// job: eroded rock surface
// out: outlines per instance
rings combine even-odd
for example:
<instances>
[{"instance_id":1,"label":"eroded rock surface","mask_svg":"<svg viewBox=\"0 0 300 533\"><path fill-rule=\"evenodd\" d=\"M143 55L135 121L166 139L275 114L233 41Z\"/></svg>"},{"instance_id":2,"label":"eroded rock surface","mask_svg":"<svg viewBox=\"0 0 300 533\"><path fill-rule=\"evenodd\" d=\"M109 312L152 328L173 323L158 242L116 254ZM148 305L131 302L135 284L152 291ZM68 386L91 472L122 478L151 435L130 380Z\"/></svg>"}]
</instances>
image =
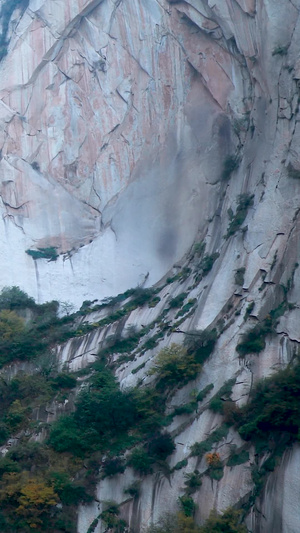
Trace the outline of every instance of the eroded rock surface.
<instances>
[{"instance_id":1,"label":"eroded rock surface","mask_svg":"<svg viewBox=\"0 0 300 533\"><path fill-rule=\"evenodd\" d=\"M239 405L246 401L254 382L287 365L296 354L299 337L299 194L300 180L299 109L299 21L300 1L262 0L101 0L31 0L26 10L16 9L10 18L8 52L0 64L1 285L18 285L41 302L49 299L68 300L78 307L85 300L111 296L136 285L157 283L176 262L173 275L192 263L192 275L163 288L158 308L133 311L121 327L149 325L172 297L185 290L198 301L193 314L180 325L181 330L213 328L221 319L224 328L213 353L196 382L177 392L175 404L187 402L194 387L198 390L213 382L215 393L229 378L237 377L232 397ZM127 501L122 491L135 477L129 468L123 476L101 482L97 490L98 502L80 509L77 532L86 533L101 510L101 502L112 498L122 505L122 515L135 531L142 531L165 510L174 511L184 482L184 473L205 467L190 455L190 446L221 423L220 417L207 410L185 423L177 416L171 429L179 442L171 466L188 457L186 470L177 470L169 480L159 472L143 482L140 499ZM258 506L251 509L246 523L252 532L296 533L300 519L295 499L300 490L296 467L299 451L297 447L286 453L280 467L270 477ZM219 512L244 500L253 488L249 467L255 460L253 449L248 464L226 469L221 482L206 479L195 496L199 521L204 521L213 507ZM289 303L261 354L239 358L236 349L242 333L284 302ZM118 376L123 387L149 380L147 373L159 348L184 338L178 330L160 341L159 347L119 367ZM61 364L69 362L72 370L91 361L99 344L108 332L98 331L81 340L72 341L58 350ZM196 284L197 264L188 254L194 241L206 241L206 254L216 254L213 269ZM225 461L232 445L241 446L241 439L233 430L216 448ZM25 251L55 247L60 256L54 261L33 258ZM242 221L230 233L231 223L238 212L242 194L250 201ZM236 283L236 272L244 268L242 282ZM99 521L95 533L105 531ZM142 362L146 365L132 373Z\"/></svg>"}]
</instances>

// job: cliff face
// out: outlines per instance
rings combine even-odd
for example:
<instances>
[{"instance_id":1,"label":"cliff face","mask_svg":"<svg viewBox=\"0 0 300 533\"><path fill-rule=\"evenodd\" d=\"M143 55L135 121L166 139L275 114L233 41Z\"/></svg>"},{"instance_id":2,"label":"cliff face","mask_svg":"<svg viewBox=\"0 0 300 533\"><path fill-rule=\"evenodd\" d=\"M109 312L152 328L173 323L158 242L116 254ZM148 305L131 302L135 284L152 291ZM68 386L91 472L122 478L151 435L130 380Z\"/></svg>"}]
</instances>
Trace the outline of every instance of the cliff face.
<instances>
[{"instance_id":1,"label":"cliff face","mask_svg":"<svg viewBox=\"0 0 300 533\"><path fill-rule=\"evenodd\" d=\"M197 301L192 313L180 326L180 331L209 328L222 321L223 329L213 353L197 380L179 391L172 401L175 406L187 402L193 389L200 390L213 382L214 394L232 377L237 378L231 398L239 404L245 402L253 383L286 365L297 351L300 312L299 221L300 136L299 119L300 62L299 55L299 21L300 1L257 0L105 0L99 1L31 0L26 9L16 7L9 21L7 55L1 60L0 141L2 285L18 285L41 302L50 299L68 300L78 306L85 300L113 295L140 284L150 286L158 282L174 264L173 276L185 266L190 270L185 279L177 280L160 291L161 303L153 310L135 310L122 323L122 328L151 324L171 297L184 291ZM144 480L139 500L127 501L122 491L135 477L131 470L98 485L98 501L115 500L121 504L124 517L134 531L141 531L166 510L174 511L187 472L205 470L205 461L190 456L190 445L203 439L221 423L221 417L206 408L191 419L176 418L169 429L179 443L170 461L170 468L188 457L188 467L174 472L169 478L159 473ZM298 532L300 483L295 471L300 449L296 446L286 453L246 518L250 532L294 533ZM224 476L219 482L205 478L194 499L198 506L197 519L203 522L213 507L220 511L247 499L253 488L249 466L256 461L252 447L248 463L224 469ZM243 332L263 319L284 301L289 303L259 356L249 354L241 361L235 349ZM149 380L146 373L158 348L143 354L138 362L146 366L133 374L137 360L119 366L118 376L123 387ZM75 366L95 350L102 338L101 333L74 347L71 342L59 352L62 361L73 360ZM189 251L194 242L206 242L205 252L216 259L212 268L202 279L196 276L200 266ZM79 512L78 533L85 533L100 511L98 502ZM232 445L242 446L241 437L231 429L219 450L224 460L229 456ZM33 259L25 250L54 248L59 257ZM183 340L183 334L174 332L159 343L159 347ZM99 522L94 531L104 531L105 526Z\"/></svg>"}]
</instances>

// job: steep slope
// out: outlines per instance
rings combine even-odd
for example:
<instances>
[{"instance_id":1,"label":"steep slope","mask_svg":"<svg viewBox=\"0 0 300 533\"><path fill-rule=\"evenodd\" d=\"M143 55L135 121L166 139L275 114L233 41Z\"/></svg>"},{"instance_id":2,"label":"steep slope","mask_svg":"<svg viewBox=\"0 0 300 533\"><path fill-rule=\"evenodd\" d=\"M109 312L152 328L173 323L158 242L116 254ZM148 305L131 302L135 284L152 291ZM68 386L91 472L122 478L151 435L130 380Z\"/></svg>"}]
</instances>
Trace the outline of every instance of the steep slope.
<instances>
[{"instance_id":1,"label":"steep slope","mask_svg":"<svg viewBox=\"0 0 300 533\"><path fill-rule=\"evenodd\" d=\"M254 533L297 533L299 521L298 502L300 487L297 470L299 450L296 437L282 442L280 453L265 428L265 448L261 449L252 433L239 434L240 424L230 414L229 402L242 407L257 381L285 367L298 356L299 330L299 186L300 180L299 127L299 1L211 0L172 1L158 0L71 2L38 1L16 7L9 21L7 52L1 63L1 117L2 285L18 285L42 302L48 299L70 300L78 308L83 300L111 296L137 285L155 286L157 302L141 301L117 314L116 300L103 323L107 309L96 309L81 320L90 322L91 332L84 336L85 328L56 350L60 364L76 370L94 360L99 349L104 348L122 387L155 385L155 376L148 373L161 348L185 341L194 331L217 330L217 341L198 376L166 398L166 413L191 402L190 412L175 414L166 429L175 440L176 448L164 465L155 465L153 475L138 475L129 465L123 473L100 480L95 503L81 506L78 518L78 533L103 532L107 526L100 516L108 500L116 501L122 517L134 532L143 531L166 511L177 512L177 499L187 491L186 474L199 473L202 482L190 496L196 504L195 519L202 524L214 507L219 513L232 506L243 507L245 525ZM224 428L206 451L219 454L223 476L209 472L206 456L194 443L204 442L219 427ZM134 481L140 480L140 495L131 498L123 491ZM129 347L116 343L133 331L138 335ZM244 462L229 466L234 450L244 454ZM195 405L195 397L211 383L215 386ZM116 334L115 345L107 345L107 337ZM35 249L40 251L40 258L33 259ZM271 456L274 464L263 465Z\"/></svg>"}]
</instances>

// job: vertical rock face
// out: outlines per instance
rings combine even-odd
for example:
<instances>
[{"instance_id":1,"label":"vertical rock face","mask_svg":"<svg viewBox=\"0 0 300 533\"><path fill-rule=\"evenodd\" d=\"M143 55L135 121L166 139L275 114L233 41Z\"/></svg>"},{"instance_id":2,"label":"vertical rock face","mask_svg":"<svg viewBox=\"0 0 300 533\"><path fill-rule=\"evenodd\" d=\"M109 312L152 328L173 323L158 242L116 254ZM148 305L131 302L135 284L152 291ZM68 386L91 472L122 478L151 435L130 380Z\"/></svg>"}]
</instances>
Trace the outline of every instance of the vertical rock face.
<instances>
[{"instance_id":1,"label":"vertical rock face","mask_svg":"<svg viewBox=\"0 0 300 533\"><path fill-rule=\"evenodd\" d=\"M238 61L229 51L210 40L205 33L200 35L195 24L165 2L112 2L49 2L33 1L22 15L18 9L13 13L10 23L8 53L1 63L1 180L3 255L6 261L18 266L18 272L5 267L4 284L17 283L42 300L52 297L69 298L70 283L75 289L72 300L77 304L85 298L111 294L140 283L147 277L149 284L157 281L190 247L199 228L203 230L207 220L215 211L222 162L236 142L227 113L229 101L241 113L245 112L243 85L249 85L249 79L242 80ZM48 262L44 259L35 262L25 254L25 249L56 247L60 255L56 262ZM199 13L200 20L208 20L208 34L220 31L218 24Z\"/></svg>"},{"instance_id":2,"label":"vertical rock face","mask_svg":"<svg viewBox=\"0 0 300 533\"><path fill-rule=\"evenodd\" d=\"M300 89L299 26L300 1L264 0L68 0L31 0L27 8L17 7L9 20L7 52L0 64L0 105L1 285L18 285L42 302L49 299L70 300L78 307L84 299L102 298L144 283L152 286L177 262L183 260L195 240L206 242L206 252L216 259L213 269L200 283L173 284L169 291L174 295L185 290L198 301L194 312L182 325L183 330L213 326L222 320L225 326L214 353L196 383L178 392L173 404L187 402L194 386L200 389L213 382L217 391L228 378L240 377L233 391L234 401L243 403L255 381L286 365L295 354L299 335L299 212L300 162L299 93ZM165 510L174 511L184 480L184 472L176 469L170 482L162 475L147 477L139 501L124 501L123 489L135 478L129 468L122 478L102 481L98 487L98 500L117 500L128 523L137 531L142 531ZM296 504L291 511L291 496L299 493L299 482L295 472L299 451L297 447L286 454L280 468L271 475L256 508L249 512L247 523L252 532L296 533L300 518ZM219 512L244 500L252 489L248 463L234 468L226 467L223 479L217 483L207 479L194 499L198 506L197 519L202 522L214 506ZM293 304L278 321L277 334L270 338L261 356L248 355L241 363L235 348L246 328L244 317L253 325L281 303L284 298ZM220 416L206 410L184 428L180 421L171 428L182 445L177 448L170 467L189 456L187 472L205 467L188 455L190 447L221 423ZM144 370L132 373L137 361L121 366L117 374L123 387L145 380ZM78 532L85 533L100 512L96 503L79 512ZM132 314L126 325L151 323L152 313ZM232 430L223 448L225 458L232 444L241 445L240 437ZM34 260L25 250L39 250L42 258ZM44 251L50 248L59 255L54 261ZM163 342L178 342L178 331ZM148 370L149 352L140 360ZM242 281L237 282L236 273L243 271ZM161 301L169 300L166 288ZM98 523L96 533L105 529ZM250 461L256 461L251 450Z\"/></svg>"},{"instance_id":3,"label":"vertical rock face","mask_svg":"<svg viewBox=\"0 0 300 533\"><path fill-rule=\"evenodd\" d=\"M206 233L208 220L220 212L220 201L227 190L225 202L233 201L240 192L258 187L262 195L269 172L273 177L273 187L257 209L256 234L249 238L248 250L263 246L265 254L284 222L281 210L282 186L275 181L284 166L299 164L297 152L297 25L298 8L295 2L287 9L279 3L225 2L108 1L56 2L35 0L24 10L16 8L11 17L8 30L8 53L1 62L1 181L3 284L17 283L41 301L54 297L69 300L69 285L74 286L73 301L77 306L83 299L112 294L143 282L154 283L189 249L198 231ZM241 158L240 169L233 185L220 181L224 160L238 151ZM56 247L59 254L57 261L33 260L24 250ZM266 209L265 202L271 202L274 222L266 232L261 211Z\"/></svg>"}]
</instances>

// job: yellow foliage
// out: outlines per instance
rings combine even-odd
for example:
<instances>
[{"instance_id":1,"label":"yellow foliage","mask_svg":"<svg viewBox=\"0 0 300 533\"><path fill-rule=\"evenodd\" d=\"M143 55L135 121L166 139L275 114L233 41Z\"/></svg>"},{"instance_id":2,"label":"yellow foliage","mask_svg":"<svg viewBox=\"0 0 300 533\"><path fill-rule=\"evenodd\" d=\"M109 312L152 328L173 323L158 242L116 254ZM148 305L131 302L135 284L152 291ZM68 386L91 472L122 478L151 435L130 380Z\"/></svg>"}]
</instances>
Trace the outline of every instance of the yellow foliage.
<instances>
[{"instance_id":1,"label":"yellow foliage","mask_svg":"<svg viewBox=\"0 0 300 533\"><path fill-rule=\"evenodd\" d=\"M197 363L192 355L188 354L187 349L183 346L174 343L167 347L163 348L159 353L157 357L154 366L149 370L149 375L158 374L160 380L168 384L180 384L180 382L186 382L192 379L194 379L201 369L201 364Z\"/></svg>"},{"instance_id":2,"label":"yellow foliage","mask_svg":"<svg viewBox=\"0 0 300 533\"><path fill-rule=\"evenodd\" d=\"M193 518L185 516L184 513L179 512L177 515L178 525L176 533L197 533L199 530L198 526L195 523Z\"/></svg>"},{"instance_id":3,"label":"yellow foliage","mask_svg":"<svg viewBox=\"0 0 300 533\"><path fill-rule=\"evenodd\" d=\"M13 311L5 310L0 311L0 339L7 341L9 341L15 336L23 332L24 330L24 323L22 319Z\"/></svg>"},{"instance_id":4,"label":"yellow foliage","mask_svg":"<svg viewBox=\"0 0 300 533\"><path fill-rule=\"evenodd\" d=\"M2 480L2 487L0 491L0 502L4 502L9 505L13 505L17 514L23 518L32 529L36 529L42 524L45 517L52 507L58 503L59 499L53 488L37 478L30 478L26 471L21 473L12 473L4 474Z\"/></svg>"},{"instance_id":5,"label":"yellow foliage","mask_svg":"<svg viewBox=\"0 0 300 533\"><path fill-rule=\"evenodd\" d=\"M213 466L214 467L219 466L221 462L220 458L220 454L216 452L211 452L213 453L207 453L206 456L206 460L209 466Z\"/></svg>"}]
</instances>

